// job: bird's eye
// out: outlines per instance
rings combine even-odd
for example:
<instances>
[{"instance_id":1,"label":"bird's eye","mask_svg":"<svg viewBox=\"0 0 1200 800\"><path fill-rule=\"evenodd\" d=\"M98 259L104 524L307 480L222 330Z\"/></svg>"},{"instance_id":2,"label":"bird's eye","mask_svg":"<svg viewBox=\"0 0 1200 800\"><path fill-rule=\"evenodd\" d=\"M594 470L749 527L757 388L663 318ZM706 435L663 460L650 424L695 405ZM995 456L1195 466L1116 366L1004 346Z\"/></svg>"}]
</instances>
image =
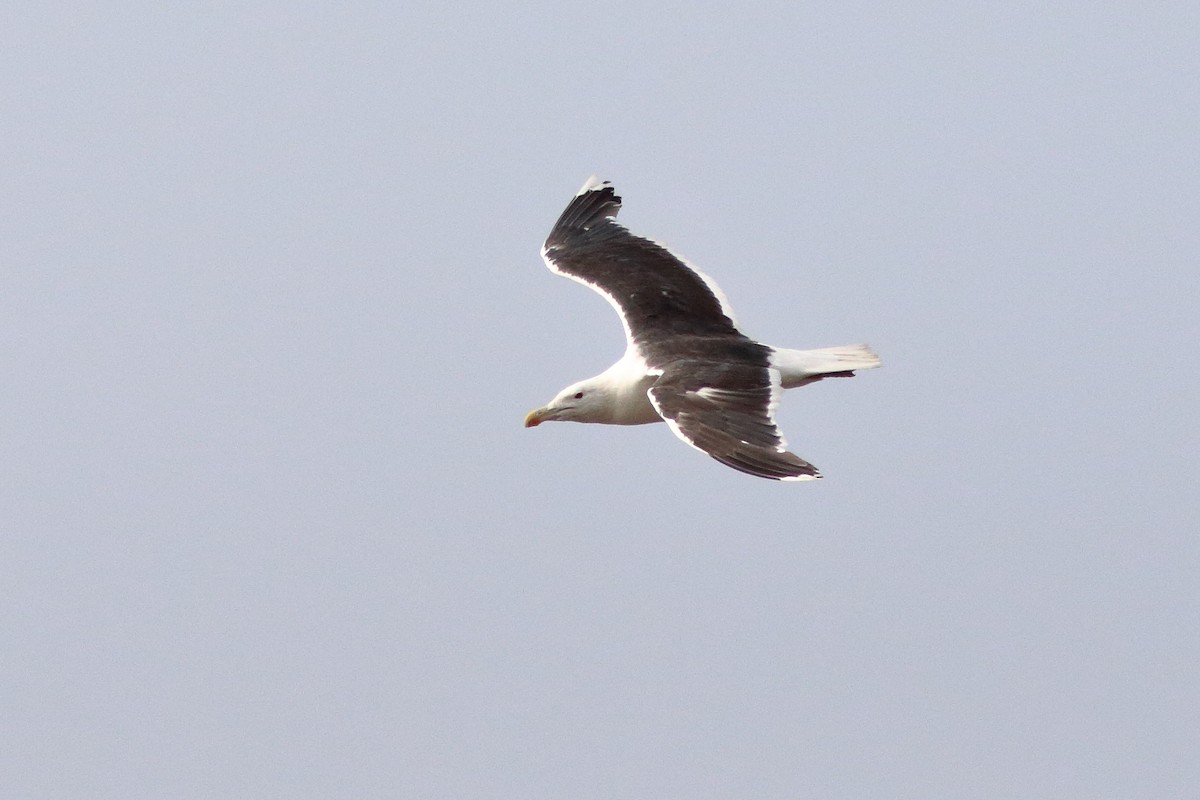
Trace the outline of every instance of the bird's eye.
<instances>
[{"instance_id":1,"label":"bird's eye","mask_svg":"<svg viewBox=\"0 0 1200 800\"><path fill-rule=\"evenodd\" d=\"M580 392L575 393L574 398L575 399L581 399L584 394L581 390Z\"/></svg>"}]
</instances>

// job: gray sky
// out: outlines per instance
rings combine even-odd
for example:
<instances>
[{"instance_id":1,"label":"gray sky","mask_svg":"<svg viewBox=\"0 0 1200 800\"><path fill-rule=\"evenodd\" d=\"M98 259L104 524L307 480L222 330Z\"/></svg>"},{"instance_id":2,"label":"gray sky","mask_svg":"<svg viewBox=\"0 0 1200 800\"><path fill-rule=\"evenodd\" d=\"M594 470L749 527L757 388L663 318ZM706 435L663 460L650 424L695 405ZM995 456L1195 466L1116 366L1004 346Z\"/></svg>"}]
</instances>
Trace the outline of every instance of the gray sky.
<instances>
[{"instance_id":1,"label":"gray sky","mask_svg":"<svg viewBox=\"0 0 1200 800\"><path fill-rule=\"evenodd\" d=\"M1200 494L1195 484L1200 217L1200 12L1194 4L739 4L377 4L17 5L0 19L0 336L0 796L18 798L798 798L1162 798L1200 794ZM545 270L537 250L564 203L593 171L616 182L632 229L666 242L720 281L749 335L792 348L871 342L885 368L788 393L779 417L796 452L827 474L821 483L779 484L736 474L681 444L666 427L520 426L524 412L621 355L621 327L603 300Z\"/></svg>"}]
</instances>

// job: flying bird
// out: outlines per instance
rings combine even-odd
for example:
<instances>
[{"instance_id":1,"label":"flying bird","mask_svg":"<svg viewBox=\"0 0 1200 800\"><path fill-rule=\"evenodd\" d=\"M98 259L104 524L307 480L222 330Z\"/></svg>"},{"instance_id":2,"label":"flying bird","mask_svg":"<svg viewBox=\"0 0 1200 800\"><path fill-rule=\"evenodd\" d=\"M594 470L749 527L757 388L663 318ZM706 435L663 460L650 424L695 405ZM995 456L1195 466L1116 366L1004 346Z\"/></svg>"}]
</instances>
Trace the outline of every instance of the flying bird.
<instances>
[{"instance_id":1,"label":"flying bird","mask_svg":"<svg viewBox=\"0 0 1200 800\"><path fill-rule=\"evenodd\" d=\"M774 414L781 392L831 377L851 377L856 370L878 367L879 358L866 344L808 350L773 348L741 334L726 298L713 280L657 242L635 235L615 220L622 204L611 183L592 176L570 202L543 243L542 256L551 271L584 284L601 294L616 309L625 331L627 347L623 357L601 374L568 386L543 407L530 412L525 419L526 428L553 421L633 425L664 421L681 440L731 468L760 477L778 480L808 480L822 477L813 465L788 451Z\"/></svg>"}]
</instances>

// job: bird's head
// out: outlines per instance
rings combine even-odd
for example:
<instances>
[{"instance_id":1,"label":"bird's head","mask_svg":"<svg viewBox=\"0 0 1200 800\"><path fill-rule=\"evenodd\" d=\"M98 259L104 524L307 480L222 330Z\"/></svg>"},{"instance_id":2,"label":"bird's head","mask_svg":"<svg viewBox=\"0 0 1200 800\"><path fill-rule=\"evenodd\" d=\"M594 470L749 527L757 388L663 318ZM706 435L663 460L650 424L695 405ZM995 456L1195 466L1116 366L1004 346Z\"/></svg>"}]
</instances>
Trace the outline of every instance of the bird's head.
<instances>
[{"instance_id":1,"label":"bird's head","mask_svg":"<svg viewBox=\"0 0 1200 800\"><path fill-rule=\"evenodd\" d=\"M551 402L545 406L529 412L524 421L525 427L533 427L548 421L605 422L611 415L611 404L608 390L593 380L579 382L567 387L558 393Z\"/></svg>"}]
</instances>

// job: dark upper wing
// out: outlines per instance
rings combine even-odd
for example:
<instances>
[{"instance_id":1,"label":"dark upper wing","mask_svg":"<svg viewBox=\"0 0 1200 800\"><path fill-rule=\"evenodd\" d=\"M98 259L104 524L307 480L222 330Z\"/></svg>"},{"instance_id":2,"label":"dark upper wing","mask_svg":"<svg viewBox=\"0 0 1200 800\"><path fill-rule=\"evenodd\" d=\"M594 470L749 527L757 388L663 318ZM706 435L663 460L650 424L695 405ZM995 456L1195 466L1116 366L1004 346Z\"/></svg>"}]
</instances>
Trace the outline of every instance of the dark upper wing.
<instances>
[{"instance_id":1,"label":"dark upper wing","mask_svg":"<svg viewBox=\"0 0 1200 800\"><path fill-rule=\"evenodd\" d=\"M678 436L691 445L730 467L756 476L779 480L801 480L819 478L820 474L814 466L790 453L774 419L775 401L781 391L778 374L774 369L752 364L682 361L671 364L648 392L654 406Z\"/></svg>"},{"instance_id":2,"label":"dark upper wing","mask_svg":"<svg viewBox=\"0 0 1200 800\"><path fill-rule=\"evenodd\" d=\"M724 296L713 281L681 260L660 244L634 235L614 219L622 204L611 184L592 178L564 210L545 242L542 252L550 270L586 284L606 297L619 312L631 342L644 342L672 335L739 335Z\"/></svg>"}]
</instances>

